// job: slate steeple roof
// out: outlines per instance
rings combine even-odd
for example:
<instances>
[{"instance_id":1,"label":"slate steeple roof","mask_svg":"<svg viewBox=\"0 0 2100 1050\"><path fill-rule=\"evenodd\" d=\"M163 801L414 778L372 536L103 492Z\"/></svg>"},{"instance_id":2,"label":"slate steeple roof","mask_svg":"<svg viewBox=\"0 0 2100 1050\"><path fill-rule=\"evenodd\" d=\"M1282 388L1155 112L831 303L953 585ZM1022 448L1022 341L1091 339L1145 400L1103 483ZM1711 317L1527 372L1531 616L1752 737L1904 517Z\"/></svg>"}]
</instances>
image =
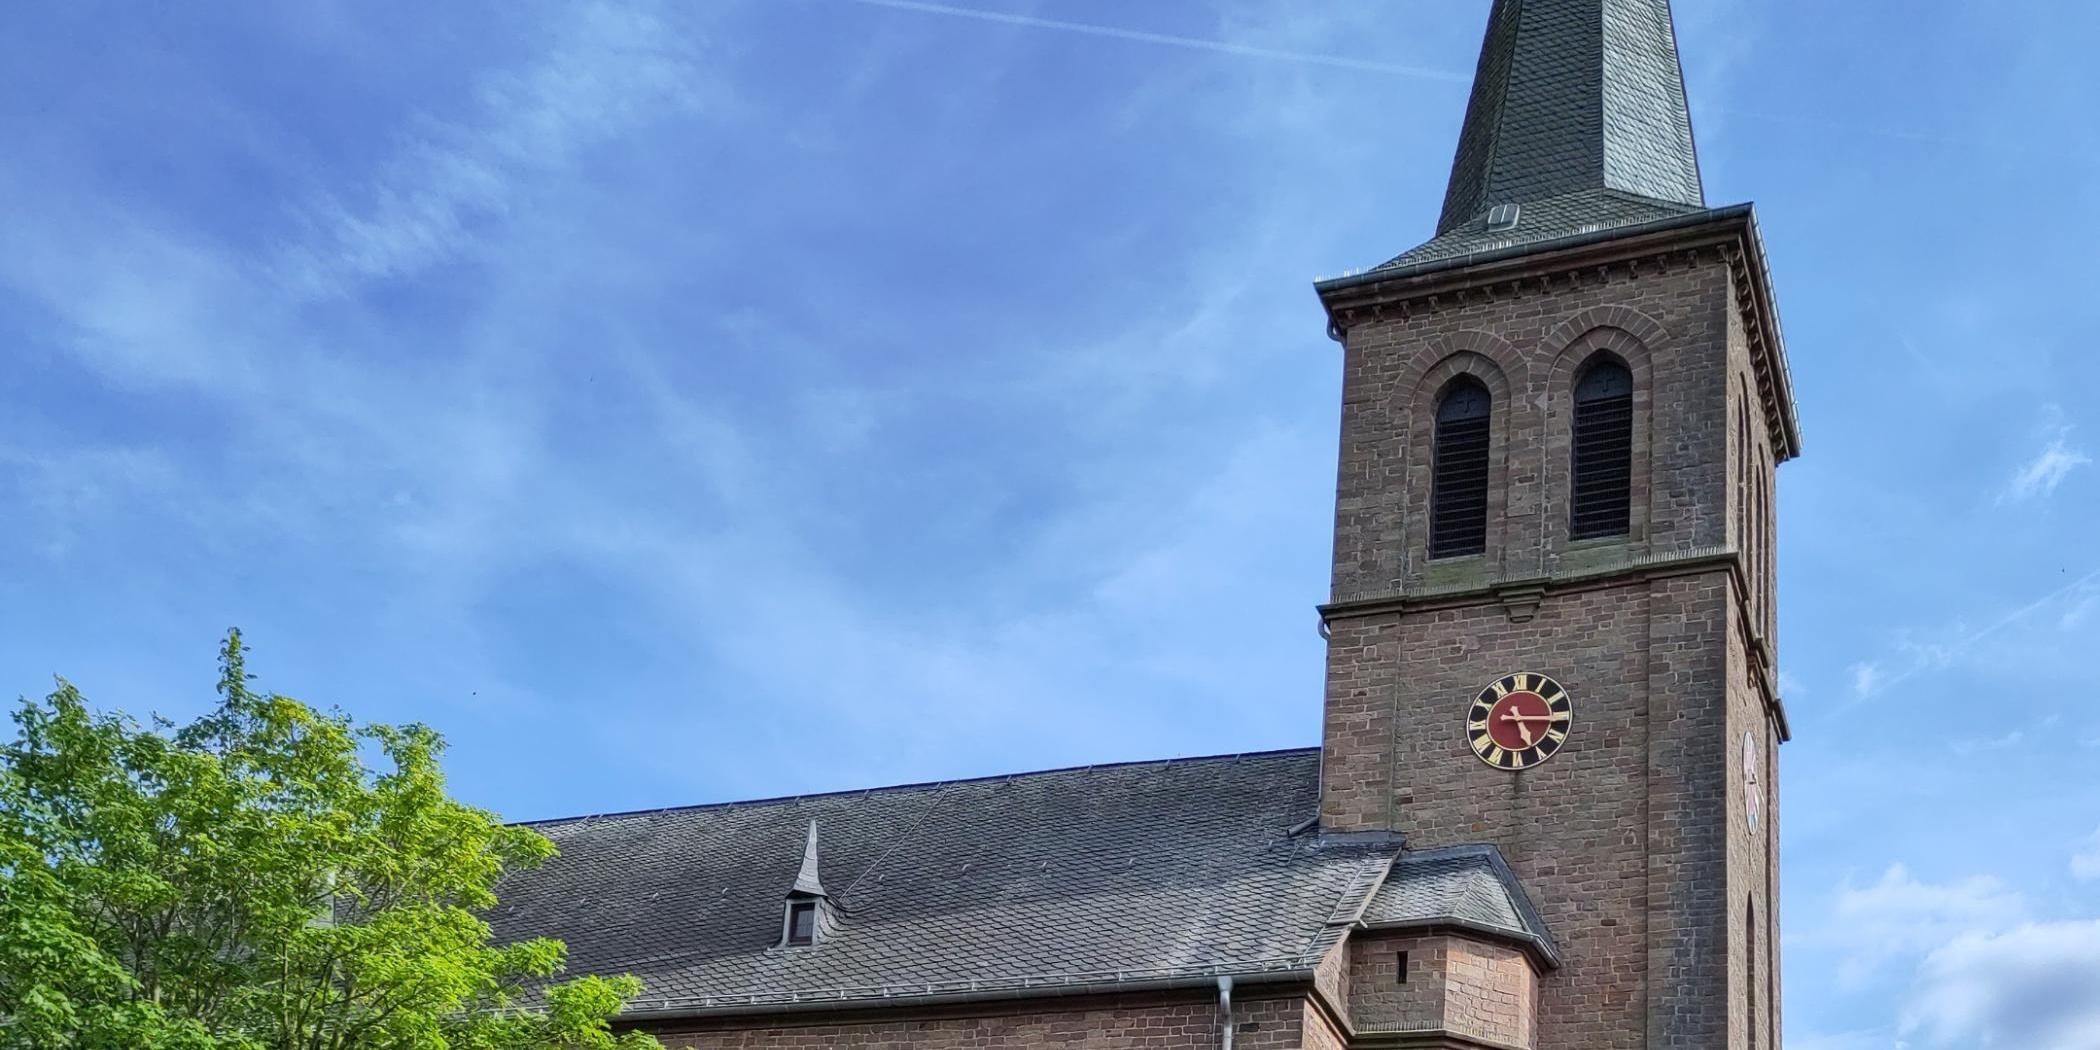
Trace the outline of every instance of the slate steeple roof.
<instances>
[{"instance_id":1,"label":"slate steeple roof","mask_svg":"<svg viewBox=\"0 0 2100 1050\"><path fill-rule=\"evenodd\" d=\"M1435 239L1385 265L1408 265L1588 231L1640 224L1706 208L1669 0L1495 0Z\"/></svg>"}]
</instances>

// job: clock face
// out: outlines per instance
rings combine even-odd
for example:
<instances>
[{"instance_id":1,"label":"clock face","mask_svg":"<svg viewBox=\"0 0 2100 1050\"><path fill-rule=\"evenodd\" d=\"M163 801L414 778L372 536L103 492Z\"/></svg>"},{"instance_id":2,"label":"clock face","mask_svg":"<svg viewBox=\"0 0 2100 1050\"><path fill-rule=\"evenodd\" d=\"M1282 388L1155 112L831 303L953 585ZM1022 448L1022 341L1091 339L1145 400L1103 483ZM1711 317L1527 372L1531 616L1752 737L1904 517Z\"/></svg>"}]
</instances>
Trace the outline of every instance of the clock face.
<instances>
[{"instance_id":1,"label":"clock face","mask_svg":"<svg viewBox=\"0 0 2100 1050\"><path fill-rule=\"evenodd\" d=\"M1745 810L1749 827L1754 831L1760 827L1763 798L1763 788L1760 776L1759 750L1753 734L1745 732L1742 743L1742 766L1745 791Z\"/></svg>"},{"instance_id":2,"label":"clock face","mask_svg":"<svg viewBox=\"0 0 2100 1050\"><path fill-rule=\"evenodd\" d=\"M1522 771L1550 759L1563 748L1572 725L1572 706L1567 692L1556 682L1542 674L1514 673L1498 679L1479 692L1467 712L1467 738L1472 751L1484 762L1502 770Z\"/></svg>"}]
</instances>

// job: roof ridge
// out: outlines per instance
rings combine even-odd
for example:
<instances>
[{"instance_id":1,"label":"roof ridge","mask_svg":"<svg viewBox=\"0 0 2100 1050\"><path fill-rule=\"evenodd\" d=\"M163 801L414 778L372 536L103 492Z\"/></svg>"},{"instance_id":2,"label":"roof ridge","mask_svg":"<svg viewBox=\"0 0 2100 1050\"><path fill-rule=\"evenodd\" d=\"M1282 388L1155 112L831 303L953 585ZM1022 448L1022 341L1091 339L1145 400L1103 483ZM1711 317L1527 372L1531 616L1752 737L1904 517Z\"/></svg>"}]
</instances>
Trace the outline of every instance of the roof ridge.
<instances>
[{"instance_id":1,"label":"roof ridge","mask_svg":"<svg viewBox=\"0 0 2100 1050\"><path fill-rule=\"evenodd\" d=\"M1177 766L1320 753L1318 746L1231 753L1097 763L970 777L747 799L602 812L507 822L510 826L535 827L608 819L793 802L818 799L926 789L1091 771L1152 766Z\"/></svg>"}]
</instances>

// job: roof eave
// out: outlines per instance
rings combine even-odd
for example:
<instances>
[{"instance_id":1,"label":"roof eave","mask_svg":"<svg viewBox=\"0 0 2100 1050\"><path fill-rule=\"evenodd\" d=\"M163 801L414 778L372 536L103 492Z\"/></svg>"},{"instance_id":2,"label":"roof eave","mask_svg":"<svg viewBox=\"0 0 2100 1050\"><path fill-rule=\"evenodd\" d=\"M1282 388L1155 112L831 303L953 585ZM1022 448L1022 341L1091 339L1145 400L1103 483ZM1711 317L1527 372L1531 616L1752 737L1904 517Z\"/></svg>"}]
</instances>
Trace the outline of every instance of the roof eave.
<instances>
[{"instance_id":1,"label":"roof eave","mask_svg":"<svg viewBox=\"0 0 2100 1050\"><path fill-rule=\"evenodd\" d=\"M1359 929L1377 932L1448 932L1473 935L1521 949L1540 971L1560 969L1563 960L1556 945L1527 933L1469 920L1450 918L1367 921L1359 924Z\"/></svg>"},{"instance_id":2,"label":"roof eave","mask_svg":"<svg viewBox=\"0 0 2100 1050\"><path fill-rule=\"evenodd\" d=\"M1753 204L1742 203L1629 225L1617 226L1408 265L1387 267L1315 282L1314 287L1329 317L1330 334L1339 338L1338 310L1439 293L1446 288L1470 287L1503 281L1531 270L1575 269L1592 261L1606 261L1639 251L1668 250L1679 240L1693 240L1703 234L1740 243L1757 337L1766 365L1763 377L1770 383L1768 419L1775 425L1777 460L1783 463L1801 454L1801 436L1784 339L1767 255Z\"/></svg>"},{"instance_id":3,"label":"roof eave","mask_svg":"<svg viewBox=\"0 0 2100 1050\"><path fill-rule=\"evenodd\" d=\"M618 1019L623 1024L745 1016L760 1014L772 1016L800 1013L830 1013L936 1007L950 1005L1164 992L1216 987L1221 978L1230 978L1235 986L1312 984L1315 970L1307 967L1239 972L1225 966L1211 971L1171 977L1128 980L1098 980L1060 984L1022 984L960 991L797 1000L770 997L761 1002L682 1005L667 1001L662 1006L631 1008L621 1013Z\"/></svg>"},{"instance_id":4,"label":"roof eave","mask_svg":"<svg viewBox=\"0 0 2100 1050\"><path fill-rule=\"evenodd\" d=\"M1410 264L1375 269L1356 274L1316 281L1314 287L1324 302L1335 293L1383 283L1423 278L1460 270L1576 250L1620 240L1720 224L1749 217L1754 208L1748 203L1691 212L1638 224L1611 227Z\"/></svg>"}]
</instances>

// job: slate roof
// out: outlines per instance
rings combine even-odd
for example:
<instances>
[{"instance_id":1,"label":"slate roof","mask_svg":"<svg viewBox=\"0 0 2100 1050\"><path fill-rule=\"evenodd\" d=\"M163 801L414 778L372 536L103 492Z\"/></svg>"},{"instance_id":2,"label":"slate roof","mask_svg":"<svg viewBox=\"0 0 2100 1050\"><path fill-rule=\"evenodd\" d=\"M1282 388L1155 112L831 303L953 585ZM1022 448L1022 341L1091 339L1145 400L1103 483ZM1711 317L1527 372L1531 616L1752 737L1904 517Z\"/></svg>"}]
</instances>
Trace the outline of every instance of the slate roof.
<instances>
[{"instance_id":1,"label":"slate roof","mask_svg":"<svg viewBox=\"0 0 2100 1050\"><path fill-rule=\"evenodd\" d=\"M1375 268L1379 271L1458 259L1479 253L1529 244L1540 244L1563 237L1609 229L1629 229L1648 223L1705 211L1701 208L1655 200L1608 189L1591 189L1522 205L1516 228L1500 231L1490 230L1484 213Z\"/></svg>"},{"instance_id":2,"label":"slate roof","mask_svg":"<svg viewBox=\"0 0 2100 1050\"><path fill-rule=\"evenodd\" d=\"M1384 269L1464 256L1484 250L1597 229L1634 225L1706 207L1669 0L1495 0L1435 239L1378 267ZM1522 214L1515 229L1490 231L1487 217L1497 205L1519 205Z\"/></svg>"},{"instance_id":3,"label":"slate roof","mask_svg":"<svg viewBox=\"0 0 2100 1050\"><path fill-rule=\"evenodd\" d=\"M1403 855L1362 913L1361 923L1370 928L1453 927L1487 932L1525 945L1541 960L1556 967L1560 960L1559 948L1543 920L1497 850L1493 845L1473 845L1412 852Z\"/></svg>"},{"instance_id":4,"label":"slate roof","mask_svg":"<svg viewBox=\"0 0 2100 1050\"><path fill-rule=\"evenodd\" d=\"M1464 910L1451 918L1510 936L1529 936L1530 927L1508 919L1509 897L1481 889L1474 869L1419 868L1431 881L1418 890L1381 889L1401 852L1395 836L1322 838L1309 830L1319 801L1319 751L1309 749L1062 770L1003 777L536 823L562 850L546 867L507 879L490 919L500 942L535 936L561 937L570 948L570 973L635 974L646 983L637 1011L736 1009L1305 971L1341 939L1379 895L1381 915L1420 917L1447 905ZM812 947L779 947L783 901L800 874L810 822L819 826L822 881L839 913L840 928Z\"/></svg>"},{"instance_id":5,"label":"slate roof","mask_svg":"<svg viewBox=\"0 0 2100 1050\"><path fill-rule=\"evenodd\" d=\"M847 793L547 822L533 825L561 848L557 860L505 882L491 920L500 941L545 935L568 941L571 973L634 973L648 985L640 1008L858 999L1309 967L1337 941L1399 852L1393 842L1329 844L1287 833L1317 812L1318 751L1301 751L1122 765ZM777 948L784 897L797 878L809 822L820 827L822 878L841 914L841 930L813 947Z\"/></svg>"}]
</instances>

